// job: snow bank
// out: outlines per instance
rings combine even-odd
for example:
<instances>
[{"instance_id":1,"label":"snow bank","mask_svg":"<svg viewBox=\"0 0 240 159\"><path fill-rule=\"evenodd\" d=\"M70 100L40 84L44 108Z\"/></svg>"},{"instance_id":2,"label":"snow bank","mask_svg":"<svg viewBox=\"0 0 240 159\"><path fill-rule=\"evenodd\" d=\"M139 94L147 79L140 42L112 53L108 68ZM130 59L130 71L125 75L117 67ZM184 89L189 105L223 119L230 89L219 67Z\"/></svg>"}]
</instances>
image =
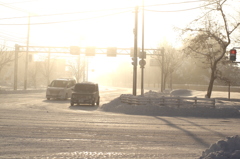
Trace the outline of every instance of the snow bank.
<instances>
[{"instance_id":1,"label":"snow bank","mask_svg":"<svg viewBox=\"0 0 240 159\"><path fill-rule=\"evenodd\" d=\"M136 115L142 115L163 116L175 116L196 117L209 117L213 118L232 117L237 118L235 117L240 117L240 113L237 109L231 108L216 108L200 107L192 108L194 107L186 108L181 108L164 106L144 105L132 105L124 103L121 102L120 97L119 97L106 104L102 105L101 109L104 111L111 112L122 113Z\"/></svg>"},{"instance_id":2,"label":"snow bank","mask_svg":"<svg viewBox=\"0 0 240 159\"><path fill-rule=\"evenodd\" d=\"M227 137L226 140L222 140L218 141L210 146L210 147L203 152L201 157L198 159L240 159L240 137L238 136L234 136L232 137Z\"/></svg>"}]
</instances>

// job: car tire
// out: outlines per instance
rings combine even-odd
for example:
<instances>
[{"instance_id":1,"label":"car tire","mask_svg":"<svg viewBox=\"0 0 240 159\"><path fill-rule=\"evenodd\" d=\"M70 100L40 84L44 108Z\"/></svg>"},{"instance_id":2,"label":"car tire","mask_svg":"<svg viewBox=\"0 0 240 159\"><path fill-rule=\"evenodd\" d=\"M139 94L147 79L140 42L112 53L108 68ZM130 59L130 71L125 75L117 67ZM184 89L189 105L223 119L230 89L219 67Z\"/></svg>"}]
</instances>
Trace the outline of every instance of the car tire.
<instances>
[{"instance_id":1,"label":"car tire","mask_svg":"<svg viewBox=\"0 0 240 159\"><path fill-rule=\"evenodd\" d=\"M100 98L99 96L97 103L96 103L98 107L100 104Z\"/></svg>"},{"instance_id":2,"label":"car tire","mask_svg":"<svg viewBox=\"0 0 240 159\"><path fill-rule=\"evenodd\" d=\"M74 103L71 103L71 106L74 106Z\"/></svg>"},{"instance_id":3,"label":"car tire","mask_svg":"<svg viewBox=\"0 0 240 159\"><path fill-rule=\"evenodd\" d=\"M47 98L47 100L50 100L50 98Z\"/></svg>"}]
</instances>

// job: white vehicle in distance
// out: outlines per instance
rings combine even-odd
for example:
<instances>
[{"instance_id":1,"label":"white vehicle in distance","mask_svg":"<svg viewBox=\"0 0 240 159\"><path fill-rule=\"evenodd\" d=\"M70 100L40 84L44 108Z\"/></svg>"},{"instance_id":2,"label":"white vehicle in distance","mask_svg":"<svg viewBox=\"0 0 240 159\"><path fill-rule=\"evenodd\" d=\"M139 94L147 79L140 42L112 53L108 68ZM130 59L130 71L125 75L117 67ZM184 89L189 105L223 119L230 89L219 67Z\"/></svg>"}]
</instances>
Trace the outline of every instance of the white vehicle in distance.
<instances>
[{"instance_id":1,"label":"white vehicle in distance","mask_svg":"<svg viewBox=\"0 0 240 159\"><path fill-rule=\"evenodd\" d=\"M46 92L46 96L47 100L50 100L51 98L58 99L62 99L66 100L71 97L72 93L72 88L73 90L75 83L76 85L76 80L72 78L58 78L60 79L56 79L52 81L50 85L48 85Z\"/></svg>"}]
</instances>

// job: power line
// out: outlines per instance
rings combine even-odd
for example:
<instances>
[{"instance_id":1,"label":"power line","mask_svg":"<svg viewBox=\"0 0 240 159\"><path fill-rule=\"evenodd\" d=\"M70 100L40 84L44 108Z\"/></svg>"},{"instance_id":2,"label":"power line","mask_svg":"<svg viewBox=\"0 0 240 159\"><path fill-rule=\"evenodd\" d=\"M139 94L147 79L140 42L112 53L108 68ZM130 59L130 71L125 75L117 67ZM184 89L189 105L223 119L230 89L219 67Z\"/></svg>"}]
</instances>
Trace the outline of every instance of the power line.
<instances>
[{"instance_id":1,"label":"power line","mask_svg":"<svg viewBox=\"0 0 240 159\"><path fill-rule=\"evenodd\" d=\"M63 23L67 22L71 22L85 20L93 19L105 17L115 15L124 13L129 12L129 10L127 11L121 12L105 15L99 16L87 18L79 19L72 20L60 21L51 22L41 23L31 23L30 25L37 25L50 24ZM1 25L27 25L29 24L23 23L25 24L0 24Z\"/></svg>"},{"instance_id":2,"label":"power line","mask_svg":"<svg viewBox=\"0 0 240 159\"><path fill-rule=\"evenodd\" d=\"M111 9L97 10L87 11L75 12L61 13L50 14L40 15L35 15L31 17L36 17L51 16L66 15L71 14L76 14L85 13L98 12L109 11L114 10L118 10L125 9L134 8L132 7L126 7L128 8L124 7L126 8L115 8ZM0 18L0 20L9 19L17 19L24 18L28 18L28 16L23 16L19 17L14 17L4 18Z\"/></svg>"},{"instance_id":3,"label":"power line","mask_svg":"<svg viewBox=\"0 0 240 159\"><path fill-rule=\"evenodd\" d=\"M1 30L0 33L0 34L4 34L8 36L12 36L17 37L17 36L7 33L5 32L7 31L2 32ZM15 33L11 32L14 34L17 34Z\"/></svg>"},{"instance_id":4,"label":"power line","mask_svg":"<svg viewBox=\"0 0 240 159\"><path fill-rule=\"evenodd\" d=\"M146 8L145 11L151 11L151 12L182 12L183 11L195 10L195 9L198 9L202 7L195 7L195 8L183 9L183 10L173 10L173 11L157 11L157 10L147 10ZM203 7L203 6L202 6Z\"/></svg>"},{"instance_id":5,"label":"power line","mask_svg":"<svg viewBox=\"0 0 240 159\"><path fill-rule=\"evenodd\" d=\"M18 38L4 37L1 36L0 39L6 41L7 40L8 41L22 43L27 43L25 41L21 40Z\"/></svg>"},{"instance_id":6,"label":"power line","mask_svg":"<svg viewBox=\"0 0 240 159\"><path fill-rule=\"evenodd\" d=\"M193 10L198 9L204 7L214 4L215 3L209 3L211 4L207 4L202 6L191 8L180 10L164 11L151 10L145 9L145 11L159 12L179 12Z\"/></svg>"},{"instance_id":7,"label":"power line","mask_svg":"<svg viewBox=\"0 0 240 159\"><path fill-rule=\"evenodd\" d=\"M29 2L40 1L38 0L30 0L26 1L21 1L17 2L5 3L0 3L0 5L4 5L3 4L5 5L8 4L14 4L21 3L25 3Z\"/></svg>"},{"instance_id":8,"label":"power line","mask_svg":"<svg viewBox=\"0 0 240 159\"><path fill-rule=\"evenodd\" d=\"M94 19L103 17L110 16L127 12L129 12L129 10L127 11L125 11L111 14L99 16L87 18L71 20L61 21L50 22L40 23L31 23L30 25L36 25L51 24L62 23L78 21L85 20ZM151 10L145 9L145 11L160 12L178 12L191 10L198 9L215 3L211 3L203 6L186 9L180 10L167 11L163 11ZM189 1L174 3L159 4L151 5L147 5L147 7L157 6L162 5L168 5L179 4L190 3L201 2L201 0L199 2L199 0L197 1ZM90 12L97 12L95 11L84 11L82 12L63 13L56 14L40 15L34 16L32 17L45 16L52 16L59 15L74 14ZM23 18L27 18L29 16L22 16L24 17L19 17L5 18L1 18L0 20L7 19ZM29 24L22 23L24 24L19 23L21 24L0 24L1 25L27 25ZM100 11L104 11L113 10L117 10L115 9L108 9L106 10L97 10ZM127 9L125 8L117 8L120 9ZM204 1L206 0L202 0Z\"/></svg>"},{"instance_id":9,"label":"power line","mask_svg":"<svg viewBox=\"0 0 240 159\"><path fill-rule=\"evenodd\" d=\"M202 2L207 0L197 0L195 1L186 1L182 2L170 3L160 4L148 5L143 6L145 7L150 7L159 6L170 5L183 4L189 3Z\"/></svg>"},{"instance_id":10,"label":"power line","mask_svg":"<svg viewBox=\"0 0 240 159\"><path fill-rule=\"evenodd\" d=\"M134 7L125 7L123 8L115 8L100 10L95 10L85 11L77 12L61 13L52 14L38 15L31 16L34 17L51 16L65 15L70 14L78 14L82 13L97 12L108 11L115 10L128 9L132 8L130 9L134 9ZM150 5L143 6L146 7L162 6L165 5L172 5L179 4L192 3L206 1L204 0L198 0L196 1L188 1L173 3L160 4ZM23 16L21 17L12 17L4 18L0 18L0 20L9 19L27 18L29 17L27 16ZM10 8L21 10L19 8L13 7L10 6ZM9 7L8 5L7 7Z\"/></svg>"}]
</instances>

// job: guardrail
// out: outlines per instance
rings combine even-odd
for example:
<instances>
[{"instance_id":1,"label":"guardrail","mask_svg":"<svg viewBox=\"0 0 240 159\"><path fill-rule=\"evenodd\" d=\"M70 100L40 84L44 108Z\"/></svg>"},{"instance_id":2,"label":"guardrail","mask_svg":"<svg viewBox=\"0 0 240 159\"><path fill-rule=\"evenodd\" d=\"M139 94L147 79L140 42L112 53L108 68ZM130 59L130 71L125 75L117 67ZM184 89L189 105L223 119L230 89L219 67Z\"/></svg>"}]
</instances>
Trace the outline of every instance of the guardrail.
<instances>
[{"instance_id":1,"label":"guardrail","mask_svg":"<svg viewBox=\"0 0 240 159\"><path fill-rule=\"evenodd\" d=\"M190 97L164 97L166 96L158 97L149 97L139 96L135 96L128 94L123 94L120 96L121 102L126 103L133 105L147 105L166 106L174 106L179 108L180 107L210 107L215 108L215 99L204 98Z\"/></svg>"}]
</instances>

